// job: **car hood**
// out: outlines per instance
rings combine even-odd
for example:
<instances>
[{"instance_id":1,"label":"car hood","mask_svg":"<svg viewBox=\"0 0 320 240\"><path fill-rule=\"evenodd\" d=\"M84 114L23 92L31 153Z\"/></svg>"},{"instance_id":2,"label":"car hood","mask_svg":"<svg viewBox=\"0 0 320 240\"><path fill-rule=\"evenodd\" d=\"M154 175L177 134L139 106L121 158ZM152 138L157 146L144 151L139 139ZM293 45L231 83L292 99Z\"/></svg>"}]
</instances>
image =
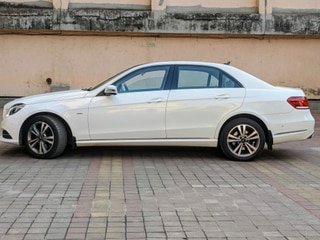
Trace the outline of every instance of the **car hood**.
<instances>
[{"instance_id":1,"label":"car hood","mask_svg":"<svg viewBox=\"0 0 320 240\"><path fill-rule=\"evenodd\" d=\"M17 104L21 103L29 105L30 104L42 103L47 102L57 101L61 101L79 98L86 96L88 92L83 90L70 90L68 91L64 91L49 93L42 94L36 95L20 98L17 99L8 103L6 107L8 108L15 104Z\"/></svg>"}]
</instances>

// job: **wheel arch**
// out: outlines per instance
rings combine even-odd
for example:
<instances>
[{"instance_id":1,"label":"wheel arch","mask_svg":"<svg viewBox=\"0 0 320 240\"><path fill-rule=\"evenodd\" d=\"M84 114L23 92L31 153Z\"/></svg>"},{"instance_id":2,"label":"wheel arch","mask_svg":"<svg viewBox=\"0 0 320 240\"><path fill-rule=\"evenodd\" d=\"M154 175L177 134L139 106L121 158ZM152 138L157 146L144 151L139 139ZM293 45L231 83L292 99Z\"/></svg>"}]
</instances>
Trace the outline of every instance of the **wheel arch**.
<instances>
[{"instance_id":1,"label":"wheel arch","mask_svg":"<svg viewBox=\"0 0 320 240\"><path fill-rule=\"evenodd\" d=\"M29 123L31 119L37 116L45 115L46 116L52 116L56 118L62 122L66 129L67 133L67 143L71 145L74 149L75 145L75 138L73 135L71 128L67 122L64 118L55 113L49 112L39 112L29 116L23 123L21 126L19 133L19 145L23 145L25 144L23 141L23 137L26 133L27 129L26 128L27 124Z\"/></svg>"},{"instance_id":2,"label":"wheel arch","mask_svg":"<svg viewBox=\"0 0 320 240\"><path fill-rule=\"evenodd\" d=\"M220 137L222 130L226 124L227 124L231 121L238 118L247 118L252 120L258 123L262 128L264 132L268 149L272 150L273 140L273 136L271 131L268 127L267 125L262 119L255 115L247 113L242 113L230 117L223 123L219 130L218 137L218 146L220 143Z\"/></svg>"}]
</instances>

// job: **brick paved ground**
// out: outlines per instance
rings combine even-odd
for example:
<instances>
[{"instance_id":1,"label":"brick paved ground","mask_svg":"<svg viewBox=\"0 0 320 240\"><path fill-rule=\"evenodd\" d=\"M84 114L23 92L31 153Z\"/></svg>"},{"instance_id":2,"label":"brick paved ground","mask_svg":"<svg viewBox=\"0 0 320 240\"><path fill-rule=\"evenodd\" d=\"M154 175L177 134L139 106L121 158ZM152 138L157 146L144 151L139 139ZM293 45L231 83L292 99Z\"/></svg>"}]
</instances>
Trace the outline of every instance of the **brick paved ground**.
<instances>
[{"instance_id":1,"label":"brick paved ground","mask_svg":"<svg viewBox=\"0 0 320 240\"><path fill-rule=\"evenodd\" d=\"M0 144L0 239L146 239L221 239L238 240L247 239L258 240L262 239L281 240L320 239L320 114L315 114L317 121L317 129L315 137L311 140L303 142L279 145L271 152L266 150L255 162L235 162L225 160L216 150L197 148L89 148L79 149L74 153L68 152L59 159L51 160L38 160L30 158L23 149L11 145Z\"/></svg>"}]
</instances>

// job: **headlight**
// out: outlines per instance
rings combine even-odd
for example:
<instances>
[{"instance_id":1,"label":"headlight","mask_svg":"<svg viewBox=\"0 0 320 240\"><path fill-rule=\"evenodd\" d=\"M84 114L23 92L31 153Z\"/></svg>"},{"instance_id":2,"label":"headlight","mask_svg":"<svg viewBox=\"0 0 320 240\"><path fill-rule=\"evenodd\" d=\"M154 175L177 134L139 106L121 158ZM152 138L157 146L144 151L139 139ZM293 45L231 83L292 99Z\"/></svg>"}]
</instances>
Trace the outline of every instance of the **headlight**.
<instances>
[{"instance_id":1,"label":"headlight","mask_svg":"<svg viewBox=\"0 0 320 240\"><path fill-rule=\"evenodd\" d=\"M19 104L16 104L9 108L9 110L8 110L6 115L7 117L16 113L20 111L25 105L26 104L22 104L23 103Z\"/></svg>"}]
</instances>

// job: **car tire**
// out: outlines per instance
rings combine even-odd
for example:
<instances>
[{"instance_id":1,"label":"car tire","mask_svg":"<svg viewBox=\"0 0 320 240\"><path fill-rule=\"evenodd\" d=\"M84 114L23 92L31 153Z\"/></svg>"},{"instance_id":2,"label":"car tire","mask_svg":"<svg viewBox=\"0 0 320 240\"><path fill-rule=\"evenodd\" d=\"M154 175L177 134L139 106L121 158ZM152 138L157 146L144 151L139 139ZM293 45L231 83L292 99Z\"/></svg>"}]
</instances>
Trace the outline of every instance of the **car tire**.
<instances>
[{"instance_id":1,"label":"car tire","mask_svg":"<svg viewBox=\"0 0 320 240\"><path fill-rule=\"evenodd\" d=\"M219 145L224 155L228 158L232 160L247 161L251 160L261 153L265 145L265 134L260 124L255 121L251 119L245 118L237 118L230 121L222 128L219 139Z\"/></svg>"},{"instance_id":2,"label":"car tire","mask_svg":"<svg viewBox=\"0 0 320 240\"><path fill-rule=\"evenodd\" d=\"M67 133L66 128L62 122L57 118L53 116L43 115L39 115L31 119L26 126L26 131L24 135L24 142L27 150L33 157L38 158L45 159L49 159L57 157L63 153L66 147L67 143Z\"/></svg>"}]
</instances>

